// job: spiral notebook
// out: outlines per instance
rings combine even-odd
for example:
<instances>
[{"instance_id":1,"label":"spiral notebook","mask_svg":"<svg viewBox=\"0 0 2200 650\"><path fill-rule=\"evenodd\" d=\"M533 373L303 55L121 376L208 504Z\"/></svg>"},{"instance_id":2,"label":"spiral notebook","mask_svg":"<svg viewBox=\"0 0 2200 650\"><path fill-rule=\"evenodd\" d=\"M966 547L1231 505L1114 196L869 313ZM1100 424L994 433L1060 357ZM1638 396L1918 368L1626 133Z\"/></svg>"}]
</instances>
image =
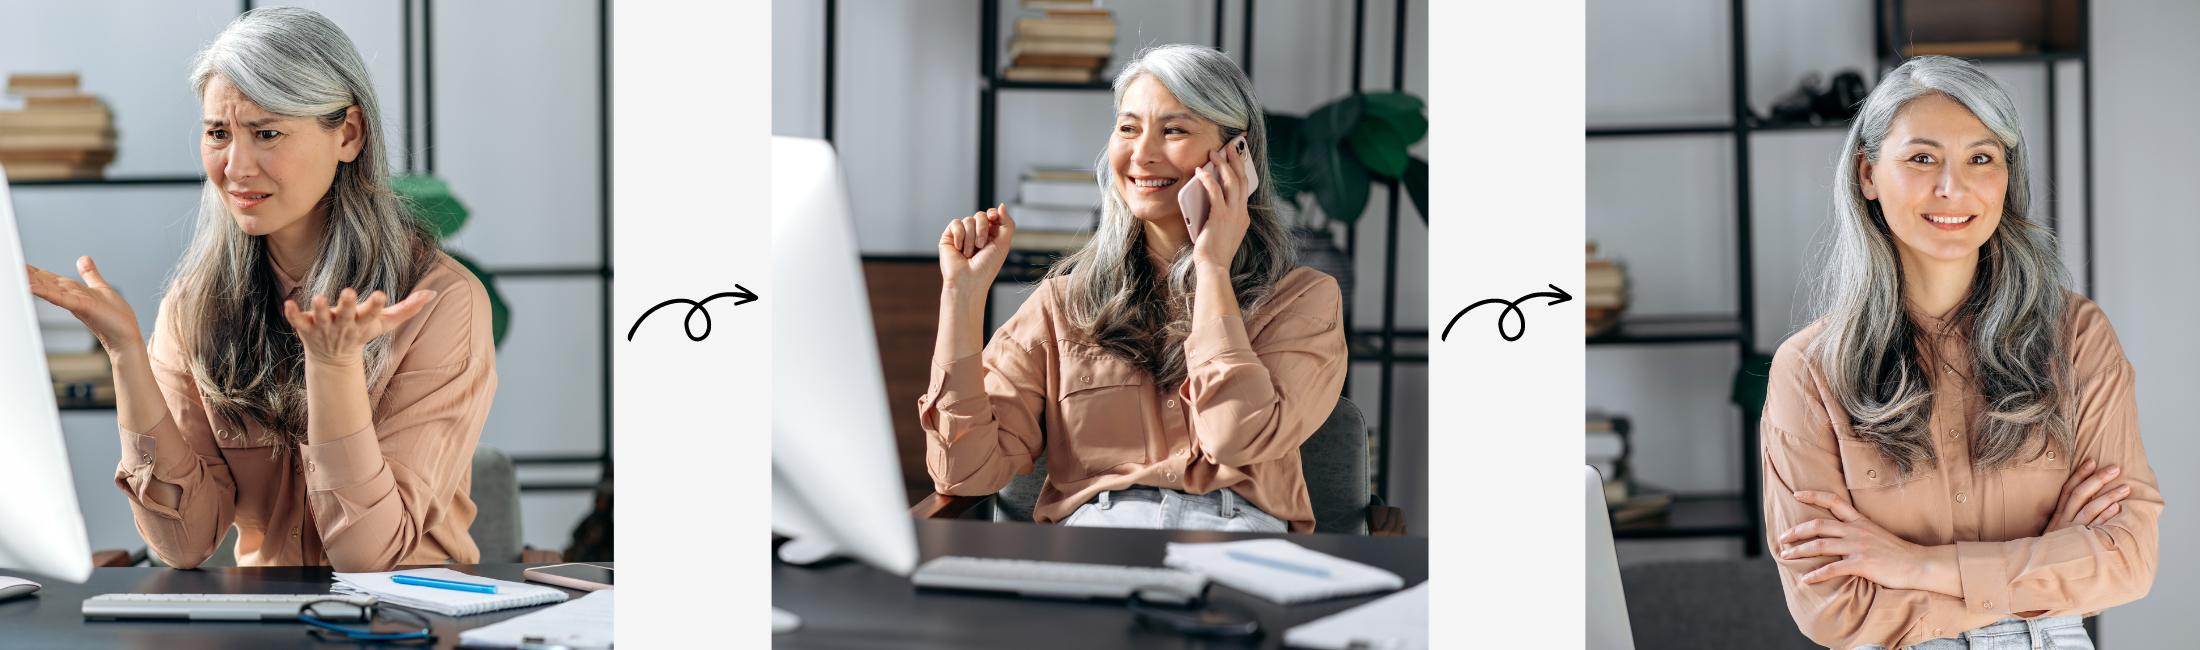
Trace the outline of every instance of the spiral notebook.
<instances>
[{"instance_id":1,"label":"spiral notebook","mask_svg":"<svg viewBox=\"0 0 2200 650\"><path fill-rule=\"evenodd\" d=\"M449 616L459 616L566 601L570 597L563 591L549 586L500 580L467 574L444 568L425 568L390 572L368 573L335 573L333 592L374 596L388 603ZM498 593L489 594L394 583L390 578L396 575L402 575L494 585Z\"/></svg>"}]
</instances>

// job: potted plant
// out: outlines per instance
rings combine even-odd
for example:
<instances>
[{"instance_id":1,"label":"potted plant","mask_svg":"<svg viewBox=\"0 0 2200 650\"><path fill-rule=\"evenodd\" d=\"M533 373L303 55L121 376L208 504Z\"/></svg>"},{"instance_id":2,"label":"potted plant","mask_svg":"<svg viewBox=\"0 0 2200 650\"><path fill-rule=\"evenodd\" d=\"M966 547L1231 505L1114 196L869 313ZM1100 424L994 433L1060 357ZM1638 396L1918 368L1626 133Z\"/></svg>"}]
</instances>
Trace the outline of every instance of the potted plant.
<instances>
[{"instance_id":1,"label":"potted plant","mask_svg":"<svg viewBox=\"0 0 2200 650\"><path fill-rule=\"evenodd\" d=\"M392 189L409 203L415 214L427 222L438 240L446 239L464 226L469 217L469 211L454 197L444 180L430 175L403 175L392 179ZM468 257L458 252L446 249L445 252L474 274L483 284L490 301L494 342L500 346L508 331L509 311L496 285L494 276Z\"/></svg>"},{"instance_id":2,"label":"potted plant","mask_svg":"<svg viewBox=\"0 0 2200 650\"><path fill-rule=\"evenodd\" d=\"M1352 292L1351 260L1337 247L1327 226L1330 220L1350 228L1364 212L1374 181L1399 182L1426 222L1428 163L1410 153L1410 147L1426 138L1428 126L1424 101L1406 93L1354 93L1325 104L1304 117L1272 112L1265 114L1273 181L1278 197L1303 216L1293 228L1302 262L1338 279L1349 311Z\"/></svg>"}]
</instances>

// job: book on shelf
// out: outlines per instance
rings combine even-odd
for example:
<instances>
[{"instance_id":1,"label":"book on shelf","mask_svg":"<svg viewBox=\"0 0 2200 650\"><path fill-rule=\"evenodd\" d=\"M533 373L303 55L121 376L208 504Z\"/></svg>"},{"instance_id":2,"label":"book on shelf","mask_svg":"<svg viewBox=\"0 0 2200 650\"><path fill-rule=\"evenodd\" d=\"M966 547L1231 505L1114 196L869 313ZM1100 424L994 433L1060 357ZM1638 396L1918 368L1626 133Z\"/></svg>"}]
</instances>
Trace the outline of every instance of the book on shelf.
<instances>
[{"instance_id":1,"label":"book on shelf","mask_svg":"<svg viewBox=\"0 0 2200 650\"><path fill-rule=\"evenodd\" d=\"M59 150L111 151L115 145L115 133L111 130L96 130L74 131L45 130L25 131L0 131L0 153Z\"/></svg>"},{"instance_id":2,"label":"book on shelf","mask_svg":"<svg viewBox=\"0 0 2200 650\"><path fill-rule=\"evenodd\" d=\"M13 162L0 159L0 167L4 167L7 180L23 181L34 180L61 180L99 177L105 165L91 165L34 161L26 162Z\"/></svg>"},{"instance_id":3,"label":"book on shelf","mask_svg":"<svg viewBox=\"0 0 2200 650\"><path fill-rule=\"evenodd\" d=\"M1109 57L1105 55L1080 55L1058 54L1026 53L1013 56L1012 67L1054 67L1098 70L1105 67Z\"/></svg>"},{"instance_id":4,"label":"book on shelf","mask_svg":"<svg viewBox=\"0 0 2200 650\"><path fill-rule=\"evenodd\" d=\"M1009 55L1012 60L1029 55L1075 57L1094 57L1102 63L1113 54L1114 43L1110 40L1037 38L1020 35L1010 40Z\"/></svg>"},{"instance_id":5,"label":"book on shelf","mask_svg":"<svg viewBox=\"0 0 2200 650\"><path fill-rule=\"evenodd\" d=\"M1096 6L1092 0L1022 0L1021 7L1028 9L1039 9L1053 11L1065 11L1094 10Z\"/></svg>"},{"instance_id":6,"label":"book on shelf","mask_svg":"<svg viewBox=\"0 0 2200 650\"><path fill-rule=\"evenodd\" d=\"M107 131L113 127L110 113L96 106L89 108L36 109L30 107L24 110L0 111L0 133L9 133L23 131Z\"/></svg>"},{"instance_id":7,"label":"book on shelf","mask_svg":"<svg viewBox=\"0 0 2200 650\"><path fill-rule=\"evenodd\" d=\"M45 356L49 373L55 383L68 382L112 382L112 367L106 353L97 351L86 352L50 352Z\"/></svg>"},{"instance_id":8,"label":"book on shelf","mask_svg":"<svg viewBox=\"0 0 2200 650\"><path fill-rule=\"evenodd\" d=\"M1618 501L1611 501L1612 520L1615 525L1653 520L1663 516L1669 512L1673 499L1672 494L1643 494L1630 496Z\"/></svg>"},{"instance_id":9,"label":"book on shelf","mask_svg":"<svg viewBox=\"0 0 2200 650\"><path fill-rule=\"evenodd\" d=\"M1016 237L1020 238L1029 233L1038 232L1064 232L1092 230L1097 222L1097 208L1019 204L1009 205L1009 214L1016 222L1018 230Z\"/></svg>"},{"instance_id":10,"label":"book on shelf","mask_svg":"<svg viewBox=\"0 0 2200 650\"><path fill-rule=\"evenodd\" d=\"M2033 52L2034 48L2025 42L2018 40L1987 40L1977 41L1919 42L1910 44L1906 49L1906 56L1911 57L1934 55L1974 58L1978 57L2019 55Z\"/></svg>"},{"instance_id":11,"label":"book on shelf","mask_svg":"<svg viewBox=\"0 0 2200 650\"><path fill-rule=\"evenodd\" d=\"M1112 41L1116 35L1116 25L1112 17L1104 15L1052 15L1036 18L1018 18L1015 23L1016 34L1020 37L1063 39L1081 39L1103 41Z\"/></svg>"},{"instance_id":12,"label":"book on shelf","mask_svg":"<svg viewBox=\"0 0 2200 650\"><path fill-rule=\"evenodd\" d=\"M76 73L12 73L8 75L7 94L19 96L58 95L75 94L80 84L80 76Z\"/></svg>"},{"instance_id":13,"label":"book on shelf","mask_svg":"<svg viewBox=\"0 0 2200 650\"><path fill-rule=\"evenodd\" d=\"M1090 231L1020 231L1014 234L1010 244L1011 250L1054 253L1066 255L1080 249L1089 241L1092 234Z\"/></svg>"},{"instance_id":14,"label":"book on shelf","mask_svg":"<svg viewBox=\"0 0 2200 650\"><path fill-rule=\"evenodd\" d=\"M52 383L57 404L66 405L110 406L115 403L115 388L111 381L89 382L56 382Z\"/></svg>"},{"instance_id":15,"label":"book on shelf","mask_svg":"<svg viewBox=\"0 0 2200 650\"><path fill-rule=\"evenodd\" d=\"M1025 173L1019 188L1019 203L1026 205L1068 207L1094 209L1101 207L1103 198L1101 191L1091 170L1033 170Z\"/></svg>"},{"instance_id":16,"label":"book on shelf","mask_svg":"<svg viewBox=\"0 0 2200 650\"><path fill-rule=\"evenodd\" d=\"M78 93L71 94L36 94L21 97L24 109L31 111L54 111L95 109L105 111L105 104L96 96Z\"/></svg>"},{"instance_id":17,"label":"book on shelf","mask_svg":"<svg viewBox=\"0 0 2200 650\"><path fill-rule=\"evenodd\" d=\"M1094 69L1027 66L1013 66L1004 70L1002 74L1003 78L1012 81L1046 83L1089 83L1098 79L1098 71Z\"/></svg>"}]
</instances>

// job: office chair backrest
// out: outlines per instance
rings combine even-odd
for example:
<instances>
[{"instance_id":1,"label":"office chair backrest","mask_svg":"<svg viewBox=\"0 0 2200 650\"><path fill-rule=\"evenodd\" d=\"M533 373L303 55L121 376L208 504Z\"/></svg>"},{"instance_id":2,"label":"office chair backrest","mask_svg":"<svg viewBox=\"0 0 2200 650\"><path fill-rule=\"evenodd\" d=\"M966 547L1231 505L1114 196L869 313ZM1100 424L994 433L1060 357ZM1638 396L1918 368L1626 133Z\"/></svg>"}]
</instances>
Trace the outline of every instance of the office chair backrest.
<instances>
[{"instance_id":1,"label":"office chair backrest","mask_svg":"<svg viewBox=\"0 0 2200 650\"><path fill-rule=\"evenodd\" d=\"M509 457L496 448L478 443L473 458L470 497L478 511L468 530L481 553L481 563L502 563L519 562L524 544L522 518L515 467Z\"/></svg>"},{"instance_id":2,"label":"office chair backrest","mask_svg":"<svg viewBox=\"0 0 2200 650\"><path fill-rule=\"evenodd\" d=\"M1363 413L1348 399L1340 397L1331 414L1300 448L1301 461L1316 519L1316 532L1367 534L1366 510L1371 501L1366 425ZM994 521L1031 521L1031 511L1044 485L1046 474L1044 454L1034 460L1034 472L1016 477L994 496Z\"/></svg>"}]
</instances>

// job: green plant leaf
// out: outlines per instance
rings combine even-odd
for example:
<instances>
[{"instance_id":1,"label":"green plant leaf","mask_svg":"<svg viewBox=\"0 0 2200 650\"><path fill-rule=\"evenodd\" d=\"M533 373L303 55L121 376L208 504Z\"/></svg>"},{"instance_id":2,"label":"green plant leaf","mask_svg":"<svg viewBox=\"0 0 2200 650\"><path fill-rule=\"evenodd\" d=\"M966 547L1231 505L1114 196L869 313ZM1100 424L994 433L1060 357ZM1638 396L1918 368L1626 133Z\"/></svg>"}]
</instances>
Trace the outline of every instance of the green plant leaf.
<instances>
[{"instance_id":1,"label":"green plant leaf","mask_svg":"<svg viewBox=\"0 0 2200 650\"><path fill-rule=\"evenodd\" d=\"M1347 139L1358 163L1365 166L1371 175L1387 178L1397 178L1405 172L1407 153L1402 137L1388 122L1378 119L1367 119L1361 121Z\"/></svg>"},{"instance_id":2,"label":"green plant leaf","mask_svg":"<svg viewBox=\"0 0 2200 650\"><path fill-rule=\"evenodd\" d=\"M431 175L404 175L391 180L392 190L408 201L416 215L428 223L432 231L439 240L450 236L462 228L469 218L468 210L458 201L444 181Z\"/></svg>"},{"instance_id":3,"label":"green plant leaf","mask_svg":"<svg viewBox=\"0 0 2200 650\"><path fill-rule=\"evenodd\" d=\"M1302 149L1300 144L1304 118L1276 113L1269 113L1264 116L1266 132L1266 150L1270 167L1270 182L1278 199L1284 202L1294 202L1305 185L1304 169L1300 161Z\"/></svg>"},{"instance_id":4,"label":"green plant leaf","mask_svg":"<svg viewBox=\"0 0 2200 650\"><path fill-rule=\"evenodd\" d=\"M1369 197L1371 180L1366 168L1360 164L1346 143L1328 149L1324 154L1313 159L1317 167L1311 188L1324 213L1331 219L1348 224L1354 224L1364 210Z\"/></svg>"},{"instance_id":5,"label":"green plant leaf","mask_svg":"<svg viewBox=\"0 0 2200 650\"><path fill-rule=\"evenodd\" d=\"M1364 105L1367 119L1379 120L1388 124L1398 133L1403 144L1409 147L1426 137L1428 126L1425 107L1420 100L1412 96L1398 93L1379 93L1368 95Z\"/></svg>"},{"instance_id":6,"label":"green plant leaf","mask_svg":"<svg viewBox=\"0 0 2200 650\"><path fill-rule=\"evenodd\" d=\"M1305 119L1300 134L1302 157L1312 157L1332 148L1354 130L1363 117L1363 101L1361 95L1350 95L1319 107Z\"/></svg>"},{"instance_id":7,"label":"green plant leaf","mask_svg":"<svg viewBox=\"0 0 2200 650\"><path fill-rule=\"evenodd\" d=\"M1428 162L1420 157L1410 157L1402 182L1416 209L1426 224L1429 217L1427 193L1428 175Z\"/></svg>"},{"instance_id":8,"label":"green plant leaf","mask_svg":"<svg viewBox=\"0 0 2200 650\"><path fill-rule=\"evenodd\" d=\"M499 346L506 337L509 325L509 310L497 287L494 276L466 256L456 252L444 251L474 274L482 283L490 301L492 320L493 343Z\"/></svg>"}]
</instances>

